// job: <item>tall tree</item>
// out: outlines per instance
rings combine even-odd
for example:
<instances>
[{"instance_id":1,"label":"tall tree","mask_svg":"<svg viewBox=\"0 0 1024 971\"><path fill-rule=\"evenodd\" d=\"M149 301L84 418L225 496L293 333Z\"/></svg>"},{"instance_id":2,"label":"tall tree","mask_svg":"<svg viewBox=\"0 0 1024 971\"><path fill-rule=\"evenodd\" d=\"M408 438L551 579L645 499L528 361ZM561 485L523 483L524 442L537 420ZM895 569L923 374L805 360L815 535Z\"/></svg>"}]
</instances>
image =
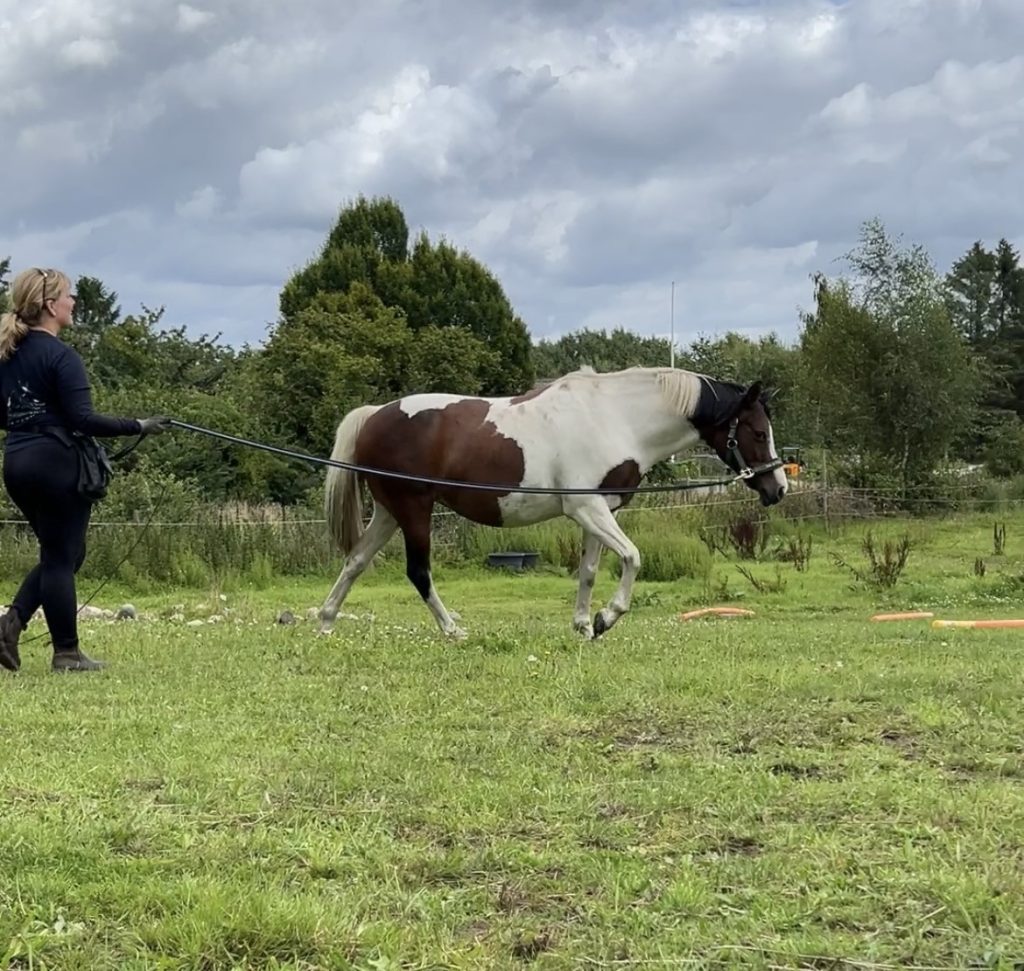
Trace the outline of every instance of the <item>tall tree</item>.
<instances>
[{"instance_id":1,"label":"tall tree","mask_svg":"<svg viewBox=\"0 0 1024 971\"><path fill-rule=\"evenodd\" d=\"M0 313L6 312L9 298L8 293L10 284L7 278L10 270L10 257L0 260Z\"/></svg>"},{"instance_id":2,"label":"tall tree","mask_svg":"<svg viewBox=\"0 0 1024 971\"><path fill-rule=\"evenodd\" d=\"M424 233L417 238L410 253L405 217L396 202L390 198L360 199L342 210L318 257L287 281L281 295L282 327L325 294L344 295L358 284L369 289L385 306L401 311L411 331L435 327L451 336L452 348L442 356L448 358L467 344L453 329L465 330L488 348L490 353L470 355L478 371L468 383L486 394L503 394L524 390L534 382L529 335L525 324L514 312L499 282L481 263L443 240L434 245ZM429 346L437 348L436 334L431 336ZM451 391L465 391L465 387L452 387Z\"/></svg>"},{"instance_id":3,"label":"tall tree","mask_svg":"<svg viewBox=\"0 0 1024 971\"><path fill-rule=\"evenodd\" d=\"M947 304L954 324L972 347L979 350L985 346L995 332L993 324L993 291L996 275L996 257L985 248L980 241L976 241L965 255L955 262L946 278Z\"/></svg>"},{"instance_id":4,"label":"tall tree","mask_svg":"<svg viewBox=\"0 0 1024 971\"><path fill-rule=\"evenodd\" d=\"M995 336L987 356L994 378L995 395L990 395L995 408L1013 412L1019 417L1024 416L1024 269L1020 266L1018 252L1005 238L999 241L995 254L995 277L993 287L993 311ZM998 425L1002 416L997 414L992 423Z\"/></svg>"},{"instance_id":5,"label":"tall tree","mask_svg":"<svg viewBox=\"0 0 1024 971\"><path fill-rule=\"evenodd\" d=\"M532 384L534 376L529 335L525 324L515 313L499 282L488 270L465 251L459 251L445 240L433 245L424 233L416 240L409 263L408 285L401 294L393 294L405 312L411 328L416 331L431 326L443 329L460 328L472 334L494 353L480 360L480 387L483 394L507 394L524 390Z\"/></svg>"},{"instance_id":6,"label":"tall tree","mask_svg":"<svg viewBox=\"0 0 1024 971\"><path fill-rule=\"evenodd\" d=\"M978 356L979 372L983 390L977 430L971 441L979 448L998 439L1005 441L1004 424L1024 414L1024 274L1015 248L1005 238L1000 240L994 252L987 251L979 240L955 263L946 278L947 303L954 321Z\"/></svg>"},{"instance_id":7,"label":"tall tree","mask_svg":"<svg viewBox=\"0 0 1024 971\"><path fill-rule=\"evenodd\" d=\"M806 316L801 337L807 393L817 409L823 432L848 463L852 476L873 485L886 476L906 494L915 486L926 482L956 441L963 436L973 420L978 389L973 357L950 317L939 279L925 251L919 246L904 247L889 235L879 221L864 224L859 244L846 258L853 270L853 280L817 280L815 312Z\"/></svg>"},{"instance_id":8,"label":"tall tree","mask_svg":"<svg viewBox=\"0 0 1024 971\"><path fill-rule=\"evenodd\" d=\"M389 198L367 199L361 196L354 203L342 209L318 256L286 282L280 298L281 313L286 318L293 316L309 305L321 293L345 293L354 283L366 284L389 304L397 303L392 267L404 267L408 260L408 229L404 215L396 202Z\"/></svg>"},{"instance_id":9,"label":"tall tree","mask_svg":"<svg viewBox=\"0 0 1024 971\"><path fill-rule=\"evenodd\" d=\"M999 241L995 254L995 269L993 309L993 321L998 338L1008 338L1023 324L1022 315L1024 311L1024 273L1019 262L1019 255L1013 246L1004 238Z\"/></svg>"},{"instance_id":10,"label":"tall tree","mask_svg":"<svg viewBox=\"0 0 1024 971\"><path fill-rule=\"evenodd\" d=\"M115 327L122 318L117 293L107 288L100 279L88 276L80 276L75 284L76 296L74 315L74 326L67 331L66 338L82 355L91 370L94 361L96 348L108 328Z\"/></svg>"}]
</instances>

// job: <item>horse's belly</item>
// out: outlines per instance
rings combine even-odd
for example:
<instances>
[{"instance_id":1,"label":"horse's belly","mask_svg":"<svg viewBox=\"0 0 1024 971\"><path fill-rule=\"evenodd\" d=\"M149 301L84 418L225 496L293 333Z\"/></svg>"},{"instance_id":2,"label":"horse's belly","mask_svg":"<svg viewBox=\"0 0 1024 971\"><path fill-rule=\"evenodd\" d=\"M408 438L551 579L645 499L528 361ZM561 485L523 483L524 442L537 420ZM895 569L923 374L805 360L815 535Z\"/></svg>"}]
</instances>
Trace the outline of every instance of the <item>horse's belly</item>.
<instances>
[{"instance_id":1,"label":"horse's belly","mask_svg":"<svg viewBox=\"0 0 1024 971\"><path fill-rule=\"evenodd\" d=\"M558 496L521 494L504 495L484 490L443 490L437 497L439 502L459 515L476 523L497 527L529 525L561 514L563 510Z\"/></svg>"},{"instance_id":2,"label":"horse's belly","mask_svg":"<svg viewBox=\"0 0 1024 971\"><path fill-rule=\"evenodd\" d=\"M519 493L500 498L498 503L501 516L501 526L525 526L559 516L563 512L561 498L555 495L527 494Z\"/></svg>"}]
</instances>

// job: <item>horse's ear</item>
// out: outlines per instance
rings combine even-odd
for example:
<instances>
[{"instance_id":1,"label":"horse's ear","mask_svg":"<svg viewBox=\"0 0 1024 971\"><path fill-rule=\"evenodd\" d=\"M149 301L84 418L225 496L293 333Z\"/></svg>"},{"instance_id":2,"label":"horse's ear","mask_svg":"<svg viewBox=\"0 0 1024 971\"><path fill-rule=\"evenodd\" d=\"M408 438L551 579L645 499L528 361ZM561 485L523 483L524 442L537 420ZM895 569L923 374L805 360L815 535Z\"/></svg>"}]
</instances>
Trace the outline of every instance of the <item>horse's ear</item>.
<instances>
[{"instance_id":1,"label":"horse's ear","mask_svg":"<svg viewBox=\"0 0 1024 971\"><path fill-rule=\"evenodd\" d=\"M758 401L762 393L762 382L756 381L748 387L744 394L739 410L742 411L753 407Z\"/></svg>"}]
</instances>

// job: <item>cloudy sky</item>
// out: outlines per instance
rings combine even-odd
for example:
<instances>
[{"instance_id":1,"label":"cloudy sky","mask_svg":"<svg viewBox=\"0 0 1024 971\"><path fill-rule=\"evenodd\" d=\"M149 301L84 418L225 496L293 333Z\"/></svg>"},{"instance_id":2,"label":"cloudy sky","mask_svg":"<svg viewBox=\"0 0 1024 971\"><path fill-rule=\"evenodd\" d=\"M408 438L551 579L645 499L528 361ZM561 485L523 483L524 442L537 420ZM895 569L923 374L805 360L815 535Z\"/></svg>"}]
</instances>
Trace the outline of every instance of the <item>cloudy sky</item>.
<instances>
[{"instance_id":1,"label":"cloudy sky","mask_svg":"<svg viewBox=\"0 0 1024 971\"><path fill-rule=\"evenodd\" d=\"M341 205L360 194L396 197L412 227L466 248L493 270L535 338L621 325L647 335L668 335L673 280L677 341L734 330L796 337L798 308L810 304L813 271L837 272L864 219L878 215L892 232L925 245L942 271L975 240L1024 242L1024 2L1016 0L311 0L0 0L1 253L17 268L42 264L99 277L120 294L123 311L165 305L168 322L236 344L261 342L275 318L281 284L317 252Z\"/></svg>"}]
</instances>

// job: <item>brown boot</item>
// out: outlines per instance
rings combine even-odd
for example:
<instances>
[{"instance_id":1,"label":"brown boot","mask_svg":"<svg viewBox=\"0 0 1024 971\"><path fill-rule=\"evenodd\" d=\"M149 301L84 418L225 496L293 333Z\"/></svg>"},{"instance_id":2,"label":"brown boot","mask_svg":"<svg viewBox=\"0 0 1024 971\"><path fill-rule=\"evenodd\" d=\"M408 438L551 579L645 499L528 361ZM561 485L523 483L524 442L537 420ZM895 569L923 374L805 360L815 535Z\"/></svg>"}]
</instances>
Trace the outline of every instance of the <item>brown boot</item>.
<instances>
[{"instance_id":1,"label":"brown boot","mask_svg":"<svg viewBox=\"0 0 1024 971\"><path fill-rule=\"evenodd\" d=\"M80 672L101 670L106 666L105 662L91 659L77 648L72 650L54 651L51 668L53 672Z\"/></svg>"},{"instance_id":2,"label":"brown boot","mask_svg":"<svg viewBox=\"0 0 1024 971\"><path fill-rule=\"evenodd\" d=\"M11 606L0 618L0 666L16 672L20 666L20 657L18 643L23 627L21 620L15 609Z\"/></svg>"}]
</instances>

